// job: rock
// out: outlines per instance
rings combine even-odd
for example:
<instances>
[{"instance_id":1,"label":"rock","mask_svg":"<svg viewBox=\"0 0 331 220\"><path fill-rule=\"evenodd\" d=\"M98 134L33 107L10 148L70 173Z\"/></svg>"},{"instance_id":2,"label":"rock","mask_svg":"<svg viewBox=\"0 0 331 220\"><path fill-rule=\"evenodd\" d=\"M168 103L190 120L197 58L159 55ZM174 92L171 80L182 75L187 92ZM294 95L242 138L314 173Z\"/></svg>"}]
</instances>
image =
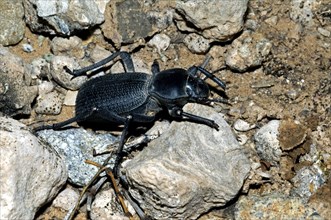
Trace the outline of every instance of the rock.
<instances>
[{"instance_id":1,"label":"rock","mask_svg":"<svg viewBox=\"0 0 331 220\"><path fill-rule=\"evenodd\" d=\"M239 120L236 120L233 126L235 130L244 132L247 131L251 130L251 129L255 128L255 125L251 125L247 122L241 119L237 119Z\"/></svg>"},{"instance_id":2,"label":"rock","mask_svg":"<svg viewBox=\"0 0 331 220\"><path fill-rule=\"evenodd\" d=\"M160 53L164 51L169 47L170 43L171 40L169 36L165 34L156 34L147 44L148 46L156 48L159 54Z\"/></svg>"},{"instance_id":3,"label":"rock","mask_svg":"<svg viewBox=\"0 0 331 220\"><path fill-rule=\"evenodd\" d=\"M64 99L64 95L56 91L52 91L52 92L44 94L40 94L37 99L37 105L35 109L35 112L39 114L43 114L54 115L60 114L62 108L62 104Z\"/></svg>"},{"instance_id":4,"label":"rock","mask_svg":"<svg viewBox=\"0 0 331 220\"><path fill-rule=\"evenodd\" d=\"M317 165L313 165L313 166L304 167L299 170L294 177L290 180L293 184L293 189L292 187L291 194L302 198L303 200L308 201L309 197L319 189L326 181L325 176L322 171Z\"/></svg>"},{"instance_id":5,"label":"rock","mask_svg":"<svg viewBox=\"0 0 331 220\"><path fill-rule=\"evenodd\" d=\"M55 37L51 42L51 49L54 55L65 55L72 56L76 58L83 58L85 54L82 44L82 40L76 36L73 36L69 38Z\"/></svg>"},{"instance_id":6,"label":"rock","mask_svg":"<svg viewBox=\"0 0 331 220\"><path fill-rule=\"evenodd\" d=\"M102 164L108 155L97 156L93 156L93 149L98 153L109 151L109 145L114 143L118 139L113 136L109 134L96 134L87 131L82 128L73 128L59 131L49 130L43 130L38 132L38 137L53 147L64 159L68 170L69 180L72 183L79 186L83 186L87 184L90 179L94 176L98 169L95 166L87 164L84 161L88 159L96 162ZM110 163L114 162L113 159Z\"/></svg>"},{"instance_id":7,"label":"rock","mask_svg":"<svg viewBox=\"0 0 331 220\"><path fill-rule=\"evenodd\" d=\"M184 43L192 53L203 54L205 53L209 50L210 46L210 41L197 34L193 33L188 35L184 38Z\"/></svg>"},{"instance_id":8,"label":"rock","mask_svg":"<svg viewBox=\"0 0 331 220\"><path fill-rule=\"evenodd\" d=\"M53 149L39 141L35 136L31 134L23 124L11 118L0 117L0 174L1 178L0 185L1 190L0 197L0 219L33 219L37 211L54 197L65 183L67 179L67 172L62 159Z\"/></svg>"},{"instance_id":9,"label":"rock","mask_svg":"<svg viewBox=\"0 0 331 220\"><path fill-rule=\"evenodd\" d=\"M35 58L31 63L31 67L32 67L31 71L31 75L32 79L41 79L50 76L50 64L43 58Z\"/></svg>"},{"instance_id":10,"label":"rock","mask_svg":"<svg viewBox=\"0 0 331 220\"><path fill-rule=\"evenodd\" d=\"M28 43L24 43L23 45L22 43L22 48L24 52L29 53L30 53L34 51L34 49L32 45Z\"/></svg>"},{"instance_id":11,"label":"rock","mask_svg":"<svg viewBox=\"0 0 331 220\"><path fill-rule=\"evenodd\" d=\"M125 43L125 44L137 42L141 39L151 36L167 26L169 19L169 15L172 19L171 13L163 13L163 15L160 13L155 14L155 7L154 3L148 4L141 0L128 0L124 1L120 0L114 0L116 1L111 1L106 9L105 16L105 22L101 26L104 36L109 39L114 43L117 48L120 48L121 44ZM144 45L144 39L139 43Z\"/></svg>"},{"instance_id":12,"label":"rock","mask_svg":"<svg viewBox=\"0 0 331 220\"><path fill-rule=\"evenodd\" d=\"M74 77L64 70L64 66L67 66L70 70L79 69L80 67L74 58L72 58L64 56L54 56L52 60L51 59L50 67L51 73L53 78L58 84L67 89L74 90L78 90L83 83L87 81L87 77L86 76L82 76L71 79Z\"/></svg>"},{"instance_id":13,"label":"rock","mask_svg":"<svg viewBox=\"0 0 331 220\"><path fill-rule=\"evenodd\" d=\"M59 193L53 201L52 204L53 207L60 208L66 211L73 209L79 198L79 194L78 191L74 190L73 188L67 187Z\"/></svg>"},{"instance_id":14,"label":"rock","mask_svg":"<svg viewBox=\"0 0 331 220\"><path fill-rule=\"evenodd\" d=\"M238 201L235 206L235 215L234 219L322 219L319 215L314 209L310 207L299 197L294 197L286 195L281 193L275 192L275 193L264 195L263 196L257 195L244 196L240 197Z\"/></svg>"},{"instance_id":15,"label":"rock","mask_svg":"<svg viewBox=\"0 0 331 220\"><path fill-rule=\"evenodd\" d=\"M317 29L320 34L326 37L330 37L331 36L331 32L326 29L322 28L323 27L318 27Z\"/></svg>"},{"instance_id":16,"label":"rock","mask_svg":"<svg viewBox=\"0 0 331 220\"><path fill-rule=\"evenodd\" d=\"M288 119L286 120L282 120L279 127L279 136L278 141L279 139L280 146L283 151L287 151L291 150L304 142L306 138L307 134L306 135L307 130L304 126L297 121L293 121L293 120Z\"/></svg>"},{"instance_id":17,"label":"rock","mask_svg":"<svg viewBox=\"0 0 331 220\"><path fill-rule=\"evenodd\" d=\"M236 71L243 72L251 68L255 68L260 66L266 57L270 52L272 45L270 41L265 38L261 35L256 33L251 33L248 31L246 31L238 38L234 40L232 44L225 61L227 66Z\"/></svg>"},{"instance_id":18,"label":"rock","mask_svg":"<svg viewBox=\"0 0 331 220\"><path fill-rule=\"evenodd\" d=\"M28 68L21 58L11 53L4 47L0 47L0 111L8 115L26 114L30 114L31 110L31 104L35 98L37 94L37 86L30 86L31 80L31 76L29 72Z\"/></svg>"},{"instance_id":19,"label":"rock","mask_svg":"<svg viewBox=\"0 0 331 220\"><path fill-rule=\"evenodd\" d=\"M309 0L305 1L297 0L293 0L291 1L290 16L293 21L296 21L304 25L309 25L309 26L314 24L314 19L313 21L314 15L314 11L313 13L314 8L317 3L316 0Z\"/></svg>"},{"instance_id":20,"label":"rock","mask_svg":"<svg viewBox=\"0 0 331 220\"><path fill-rule=\"evenodd\" d=\"M16 1L8 0L3 0L1 1L0 2L0 12L1 10L0 19L0 30L2 30L0 33L0 45L6 46L13 45L18 43L23 39L25 30L25 24L23 19L24 15L24 10L22 2L22 0L14 0Z\"/></svg>"},{"instance_id":21,"label":"rock","mask_svg":"<svg viewBox=\"0 0 331 220\"><path fill-rule=\"evenodd\" d=\"M117 199L113 189L109 189L105 189L101 191L96 195L91 208L91 220L108 219L125 220L129 220L129 217L125 216L122 210L122 208L120 204ZM125 199L125 204L127 205L128 209L131 214L134 214L135 212L132 206Z\"/></svg>"},{"instance_id":22,"label":"rock","mask_svg":"<svg viewBox=\"0 0 331 220\"><path fill-rule=\"evenodd\" d=\"M212 41L227 41L233 38L235 34L242 30L243 26L244 16L246 12L248 0L239 1L213 0L209 1L191 0L186 1L176 1L175 9L179 12L182 17L181 21L176 17L177 22L177 26L180 30L184 31L197 32L201 33L202 31L202 36ZM187 30L186 27L191 27Z\"/></svg>"},{"instance_id":23,"label":"rock","mask_svg":"<svg viewBox=\"0 0 331 220\"><path fill-rule=\"evenodd\" d=\"M63 104L67 106L75 106L75 102L77 97L78 91L74 91L68 90L64 99L64 100Z\"/></svg>"},{"instance_id":24,"label":"rock","mask_svg":"<svg viewBox=\"0 0 331 220\"><path fill-rule=\"evenodd\" d=\"M203 213L214 207L222 206L235 197L241 188L244 181L250 169L250 163L245 154L243 149L239 144L231 131L231 129L222 116L214 111L209 107L196 104L189 104L185 106L184 111L213 119L220 126L219 131L204 125L186 122L172 122L169 129L157 139L151 142L142 152L135 156L132 160L125 163L124 170L130 187L129 192L138 203L143 210L154 219L167 219L171 218L188 219L195 219Z\"/></svg>"},{"instance_id":25,"label":"rock","mask_svg":"<svg viewBox=\"0 0 331 220\"><path fill-rule=\"evenodd\" d=\"M273 165L277 165L280 160L281 155L282 153L279 142L278 137L278 133L279 135L278 129L280 124L280 120L272 120L267 124L263 126L258 130L254 136L256 150L260 158L265 161L269 162Z\"/></svg>"},{"instance_id":26,"label":"rock","mask_svg":"<svg viewBox=\"0 0 331 220\"><path fill-rule=\"evenodd\" d=\"M42 81L38 86L39 95L44 95L53 91L55 87L53 83L48 81Z\"/></svg>"},{"instance_id":27,"label":"rock","mask_svg":"<svg viewBox=\"0 0 331 220\"><path fill-rule=\"evenodd\" d=\"M41 33L56 34L64 36L70 36L73 32L77 31L90 29L96 25L101 24L104 20L103 12L104 8L104 4L96 3L101 1L91 0L74 0L76 1L62 0L47 1L41 0L23 0L25 12L25 18L26 22L29 26L32 31Z\"/></svg>"}]
</instances>

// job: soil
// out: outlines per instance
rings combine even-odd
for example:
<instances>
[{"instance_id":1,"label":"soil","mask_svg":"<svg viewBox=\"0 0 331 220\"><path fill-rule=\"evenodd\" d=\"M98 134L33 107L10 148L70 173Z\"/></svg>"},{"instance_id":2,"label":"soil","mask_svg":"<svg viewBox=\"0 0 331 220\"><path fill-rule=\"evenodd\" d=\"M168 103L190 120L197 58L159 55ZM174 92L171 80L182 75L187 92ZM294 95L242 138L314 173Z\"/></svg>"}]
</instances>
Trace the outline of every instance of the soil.
<instances>
[{"instance_id":1,"label":"soil","mask_svg":"<svg viewBox=\"0 0 331 220\"><path fill-rule=\"evenodd\" d=\"M226 113L227 121L231 124L237 119L241 118L250 123L257 125L257 129L269 121L273 119L283 119L280 130L281 146L292 146L286 149L280 165L281 169L272 174L279 177L273 179L273 183L261 183L254 187L247 190L248 193L259 193L277 190L288 192L292 186L288 182L298 169L311 164L307 161L300 160L300 156L310 152L310 145L314 144L321 158L320 166L329 179L326 185L330 186L331 152L331 36L325 36L317 30L321 27L331 31L331 2L319 2L313 9L314 15L309 24L299 21L294 21L290 16L290 0L278 1L269 0L261 1L254 0L249 3L250 7L247 17L248 22L252 18L258 25L254 31L259 33L271 41L273 46L271 52L261 67L242 73L237 73L227 69L214 73L227 83L226 95L232 106L222 105L222 112ZM183 44L173 44L162 54L167 58L167 62L161 62L161 69L171 68L176 66L185 68L194 65L200 64L205 60L205 55L192 54ZM51 53L49 39L45 39L42 47L34 46L35 50L30 53L22 52L22 44L28 41L33 45L38 45L39 40L38 35L31 33L27 28L25 40L10 49L29 63L34 58ZM160 55L148 47L142 47L133 53L150 66L154 59L159 59ZM224 53L210 63L205 69L212 69L216 66L224 66L226 54L231 42L214 46ZM314 195L311 200L318 201L330 201L330 188L322 187ZM73 107L65 107L60 115L53 118L57 121L62 121L72 116L73 112ZM252 159L264 164L264 170L270 170L270 164L259 159L255 152L251 149ZM245 146L249 149L254 144L252 138L256 129L245 133L248 137L248 141ZM214 214L215 219L221 219L224 214ZM38 120L33 113L31 120ZM175 29L168 29L170 34ZM57 216L52 211L52 217ZM46 217L41 219L50 219Z\"/></svg>"}]
</instances>

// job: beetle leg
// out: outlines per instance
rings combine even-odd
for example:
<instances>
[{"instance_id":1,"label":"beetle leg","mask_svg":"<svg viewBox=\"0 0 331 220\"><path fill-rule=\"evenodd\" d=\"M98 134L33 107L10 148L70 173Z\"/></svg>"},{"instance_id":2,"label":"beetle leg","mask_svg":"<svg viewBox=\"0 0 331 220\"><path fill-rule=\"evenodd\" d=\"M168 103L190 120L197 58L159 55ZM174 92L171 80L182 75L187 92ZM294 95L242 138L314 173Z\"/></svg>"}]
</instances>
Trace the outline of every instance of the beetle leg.
<instances>
[{"instance_id":1,"label":"beetle leg","mask_svg":"<svg viewBox=\"0 0 331 220\"><path fill-rule=\"evenodd\" d=\"M69 74L73 75L73 78L80 76L87 75L87 72L93 70L102 66L110 62L116 58L118 56L120 56L123 61L124 69L125 67L126 71L134 72L134 68L132 60L130 54L129 54L126 52L119 51L114 53L102 60L89 66L79 69L75 70L71 70L66 66L63 67Z\"/></svg>"},{"instance_id":2,"label":"beetle leg","mask_svg":"<svg viewBox=\"0 0 331 220\"><path fill-rule=\"evenodd\" d=\"M123 148L126 141L129 129L130 122L132 121L132 117L130 114L128 117L127 115L124 125L123 133L122 131L120 142L119 145L117 152L117 155L115 161L113 169L113 172L116 177L119 177L120 172L119 171L119 166L121 161L123 157Z\"/></svg>"},{"instance_id":3,"label":"beetle leg","mask_svg":"<svg viewBox=\"0 0 331 220\"><path fill-rule=\"evenodd\" d=\"M152 65L151 70L153 74L154 75L160 72L160 67L158 62L156 61L158 60L154 60L154 61Z\"/></svg>"},{"instance_id":4,"label":"beetle leg","mask_svg":"<svg viewBox=\"0 0 331 220\"><path fill-rule=\"evenodd\" d=\"M78 122L83 121L97 111L96 107L95 109L94 107L88 114L84 115L81 114L62 122L57 123L50 125L44 125L33 129L33 133L37 132L38 131L48 129L59 130L61 128L74 122Z\"/></svg>"},{"instance_id":5,"label":"beetle leg","mask_svg":"<svg viewBox=\"0 0 331 220\"><path fill-rule=\"evenodd\" d=\"M217 129L215 130L218 130L219 126L212 120L199 116L185 112L180 108L178 107L176 107L170 110L169 109L169 114L175 118L186 119L192 122L208 125L207 126Z\"/></svg>"},{"instance_id":6,"label":"beetle leg","mask_svg":"<svg viewBox=\"0 0 331 220\"><path fill-rule=\"evenodd\" d=\"M120 54L125 71L126 72L135 72L135 71L132 59L130 54L126 52L119 52Z\"/></svg>"}]
</instances>

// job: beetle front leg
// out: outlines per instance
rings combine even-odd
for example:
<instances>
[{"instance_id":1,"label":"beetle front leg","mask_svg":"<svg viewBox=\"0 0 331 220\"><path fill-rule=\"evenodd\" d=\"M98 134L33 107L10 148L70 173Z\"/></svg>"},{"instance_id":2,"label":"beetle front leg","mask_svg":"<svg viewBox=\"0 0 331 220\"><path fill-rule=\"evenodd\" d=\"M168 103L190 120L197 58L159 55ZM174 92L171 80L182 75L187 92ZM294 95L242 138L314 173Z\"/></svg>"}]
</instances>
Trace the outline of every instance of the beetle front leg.
<instances>
[{"instance_id":1,"label":"beetle front leg","mask_svg":"<svg viewBox=\"0 0 331 220\"><path fill-rule=\"evenodd\" d=\"M124 145L126 141L129 129L129 126L132 120L132 116L130 115L128 116L127 116L126 120L125 120L123 132L122 132L120 141L119 146L117 151L117 155L115 161L113 169L113 174L114 172L115 177L119 177L120 175L119 169L120 163L123 157L123 151Z\"/></svg>"},{"instance_id":2,"label":"beetle front leg","mask_svg":"<svg viewBox=\"0 0 331 220\"><path fill-rule=\"evenodd\" d=\"M211 127L216 129L217 131L219 127L213 120L212 120L199 116L185 112L181 109L183 108L175 107L171 109L170 108L169 113L170 115L175 118L186 119L193 122L201 124L204 124Z\"/></svg>"}]
</instances>

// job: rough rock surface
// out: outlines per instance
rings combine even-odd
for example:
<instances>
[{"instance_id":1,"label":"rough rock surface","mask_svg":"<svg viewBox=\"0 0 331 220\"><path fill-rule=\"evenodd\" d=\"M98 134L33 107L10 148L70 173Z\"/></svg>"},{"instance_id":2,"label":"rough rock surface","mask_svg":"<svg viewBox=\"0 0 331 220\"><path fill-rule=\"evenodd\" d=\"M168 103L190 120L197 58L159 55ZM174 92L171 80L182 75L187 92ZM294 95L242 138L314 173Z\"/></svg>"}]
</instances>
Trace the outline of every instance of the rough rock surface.
<instances>
[{"instance_id":1,"label":"rough rock surface","mask_svg":"<svg viewBox=\"0 0 331 220\"><path fill-rule=\"evenodd\" d=\"M269 162L273 165L276 165L280 160L280 159L282 152L280 146L280 144L278 138L278 134L279 134L278 130L280 122L279 120L273 120L259 129L254 136L255 141L256 145L256 150L262 160Z\"/></svg>"},{"instance_id":2,"label":"rough rock surface","mask_svg":"<svg viewBox=\"0 0 331 220\"><path fill-rule=\"evenodd\" d=\"M269 40L260 35L256 34L252 34L250 31L246 31L238 38L233 41L232 46L226 58L226 63L230 68L240 72L243 72L251 68L255 68L261 65L264 60L269 53L271 49L272 45Z\"/></svg>"},{"instance_id":3,"label":"rough rock surface","mask_svg":"<svg viewBox=\"0 0 331 220\"><path fill-rule=\"evenodd\" d=\"M0 196L0 219L32 219L39 208L53 198L65 183L67 179L67 171L62 159L52 148L41 143L35 136L30 133L24 125L13 119L1 117L0 122L0 186L1 191Z\"/></svg>"},{"instance_id":4,"label":"rough rock surface","mask_svg":"<svg viewBox=\"0 0 331 220\"><path fill-rule=\"evenodd\" d=\"M155 6L153 4L158 2L155 2L150 4L145 1L137 0L127 0L125 1L118 0L109 2L109 7L106 8L105 17L105 21L101 26L104 36L114 42L116 47L118 47L123 43L132 43L137 41L142 39L152 35L160 30L165 28L169 25L172 20L171 12L167 13L167 9L165 12L157 13L153 10Z\"/></svg>"},{"instance_id":5,"label":"rough rock surface","mask_svg":"<svg viewBox=\"0 0 331 220\"><path fill-rule=\"evenodd\" d=\"M312 208L307 205L306 202L299 197L291 197L287 195L280 193L274 193L262 196L260 195L254 195L241 198L236 205L235 218L233 219L322 219L316 211Z\"/></svg>"},{"instance_id":6,"label":"rough rock surface","mask_svg":"<svg viewBox=\"0 0 331 220\"><path fill-rule=\"evenodd\" d=\"M80 68L76 61L76 59L70 57L64 56L54 56L51 61L50 66L51 73L53 78L58 84L67 89L74 90L78 90L83 83L87 80L87 76L83 76L77 77L72 79L73 76L71 75L62 68L66 66L71 70L78 69Z\"/></svg>"},{"instance_id":7,"label":"rough rock surface","mask_svg":"<svg viewBox=\"0 0 331 220\"><path fill-rule=\"evenodd\" d=\"M30 114L31 110L31 104L36 96L37 94L37 86L30 86L31 76L25 64L21 58L9 52L7 48L0 47L0 110L6 114L10 115L23 114Z\"/></svg>"},{"instance_id":8,"label":"rough rock surface","mask_svg":"<svg viewBox=\"0 0 331 220\"><path fill-rule=\"evenodd\" d=\"M98 169L98 168L92 165L85 163L87 159L94 161L101 165L108 156L109 155L96 156L95 158L93 155L93 151L94 149L97 153L101 153L109 150L109 145L114 143L117 139L113 136L109 134L99 134L97 135L87 131L82 128L74 128L70 129L66 129L61 131L47 130L39 131L38 135L42 140L46 142L54 148L59 154L63 156L68 170L69 180L73 184L81 186L86 185L90 179L94 176Z\"/></svg>"},{"instance_id":9,"label":"rough rock surface","mask_svg":"<svg viewBox=\"0 0 331 220\"><path fill-rule=\"evenodd\" d=\"M168 130L125 165L124 169L128 180L131 187L129 191L134 198L138 201L146 213L156 219L179 218L183 219L196 218L202 213L213 207L224 205L230 200L234 198L239 191L250 169L250 164L245 154L243 149L238 143L231 131L230 127L221 116L210 108L202 105L193 104L191 105L186 105L184 109L188 112L213 119L220 127L218 131L207 126L203 125L186 122L173 122Z\"/></svg>"},{"instance_id":10,"label":"rough rock surface","mask_svg":"<svg viewBox=\"0 0 331 220\"><path fill-rule=\"evenodd\" d=\"M178 20L177 26L180 30L185 31L189 30L199 32L202 30L202 34L205 38L217 41L225 41L230 39L243 28L243 21L244 15L247 9L248 0L239 1L215 0L208 1L194 0L190 0L186 1L176 1L176 8L183 17L185 19ZM193 24L194 28L186 28L193 25L187 25L186 20L191 24Z\"/></svg>"},{"instance_id":11,"label":"rough rock surface","mask_svg":"<svg viewBox=\"0 0 331 220\"><path fill-rule=\"evenodd\" d=\"M55 0L51 1L37 0L23 0L25 11L25 18L26 22L33 31L38 32L45 32L51 34L58 34L64 36L70 36L74 31L79 30L83 30L91 28L97 24L101 24L104 20L103 14L104 6L96 3L99 1L91 0L88 1L84 0L77 0L73 1L65 0Z\"/></svg>"},{"instance_id":12,"label":"rough rock surface","mask_svg":"<svg viewBox=\"0 0 331 220\"><path fill-rule=\"evenodd\" d=\"M1 29L0 38L0 44L6 46L15 44L22 40L24 36L25 26L24 19L23 21L24 14L24 10L22 2L22 0L14 0L16 1L8 0L1 0L0 3L0 12L1 10L0 17L0 31Z\"/></svg>"}]
</instances>

